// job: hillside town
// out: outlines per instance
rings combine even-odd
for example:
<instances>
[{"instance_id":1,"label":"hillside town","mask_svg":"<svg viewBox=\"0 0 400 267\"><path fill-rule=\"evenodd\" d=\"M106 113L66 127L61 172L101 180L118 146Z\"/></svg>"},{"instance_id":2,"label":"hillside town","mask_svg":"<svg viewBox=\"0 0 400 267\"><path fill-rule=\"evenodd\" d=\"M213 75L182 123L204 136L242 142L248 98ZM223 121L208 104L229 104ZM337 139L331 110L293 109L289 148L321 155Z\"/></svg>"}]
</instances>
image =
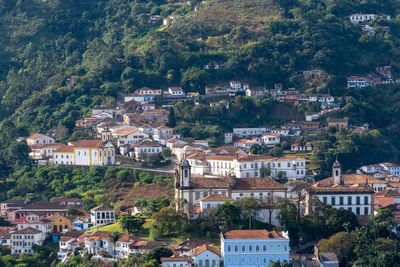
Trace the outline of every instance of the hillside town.
<instances>
[{"instance_id":1,"label":"hillside town","mask_svg":"<svg viewBox=\"0 0 400 267\"><path fill-rule=\"evenodd\" d=\"M0 0L0 139L0 267L301 267L400 267L400 64L400 0L291 0L287 1L267 0L104 0L78 1Z\"/></svg>"},{"instance_id":2,"label":"hillside town","mask_svg":"<svg viewBox=\"0 0 400 267\"><path fill-rule=\"evenodd\" d=\"M80 168L87 166L122 166L135 169L160 172L173 178L175 210L183 213L188 221L203 220L220 207L233 204L242 199L254 199L258 204L254 211L254 219L272 227L268 230L225 230L226 226L220 225L221 232L217 242L205 239L189 239L177 245L162 241L150 240L130 234L120 234L102 229L120 222L123 216L139 216L144 210L133 202L127 210L117 210L105 204L92 208L87 212L79 212L79 216L73 215L77 210L82 211L82 198L60 197L48 202L38 202L27 199L9 199L1 203L1 214L11 226L0 227L2 247L9 247L11 255L33 254L34 245L41 246L51 237L58 245L57 259L65 264L72 256L90 254L98 261L112 261L129 258L134 254L146 254L156 249L166 248L172 251L172 256L159 258L164 267L189 266L265 266L275 261L326 266L339 266L338 255L318 251L315 243L309 243L315 253L302 259L299 248L291 247L290 237L281 219L282 203L287 202L297 204L299 216L312 216L321 205L328 205L334 209L351 211L362 225L381 209L389 209L394 213L393 222L397 230L400 198L400 164L386 162L360 166L356 173L343 173L340 161L336 160L331 167L331 177L315 182L315 171L309 167L309 155L313 150L313 135L316 130L344 129L365 130L368 126L351 126L348 119L334 117L335 112L341 108L341 101L329 95L301 94L294 88L283 90L281 83L269 90L232 80L227 89L206 86L205 95L186 94L180 87L171 87L166 91L144 87L131 94L123 95L117 106L113 107L103 105L93 108L90 115L75 123L75 131L87 130L94 138L69 142L65 144L55 142L54 133L36 133L25 139L31 151L28 156L38 165L59 165ZM284 123L278 128L233 128L231 132L223 132L219 144L183 136L170 127L174 101L194 101L198 106L200 98L211 100L216 97L234 98L239 93L258 100L268 96L279 102L297 103L302 101L318 103L322 113L306 116L306 120ZM281 147L286 142L283 153L274 156L273 150ZM229 103L222 100L212 105L223 105L229 110ZM168 105L160 105L164 99L168 100ZM320 116L326 116L325 122L321 123ZM165 161L162 165L156 164Z\"/></svg>"}]
</instances>

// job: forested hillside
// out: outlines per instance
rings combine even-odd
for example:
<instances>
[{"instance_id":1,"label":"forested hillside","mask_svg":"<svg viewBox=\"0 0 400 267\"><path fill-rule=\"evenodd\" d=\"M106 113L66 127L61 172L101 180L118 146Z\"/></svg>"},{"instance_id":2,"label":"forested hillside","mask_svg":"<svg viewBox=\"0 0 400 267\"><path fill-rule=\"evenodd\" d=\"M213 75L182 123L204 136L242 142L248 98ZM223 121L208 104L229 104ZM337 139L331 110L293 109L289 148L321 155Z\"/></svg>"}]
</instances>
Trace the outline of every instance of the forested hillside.
<instances>
[{"instance_id":1,"label":"forested hillside","mask_svg":"<svg viewBox=\"0 0 400 267\"><path fill-rule=\"evenodd\" d=\"M379 66L391 65L394 77L400 76L400 18L396 13L400 5L400 0L372 0L231 0L192 1L192 5L169 0L89 0L0 0L0 97L0 147L5 166L11 166L24 157L28 151L19 144L8 147L18 137L39 131L45 132L61 125L71 130L74 126L74 121L83 117L95 106L102 104L114 104L119 92L132 92L139 87L165 88L172 85L182 86L184 90L203 92L205 85L226 82L233 78L247 81L254 85L266 85L269 89L277 82L283 83L285 87L296 87L302 92L321 92L343 97L343 115L349 117L352 123L370 123L371 128L380 130L383 146L390 148L392 158L398 158L399 145L397 141L399 93L398 85L390 85L365 91L346 89L346 76L353 74L366 74ZM241 112L227 115L223 112L207 111L207 118L189 108L186 115L178 111L179 119L200 124L213 122L222 127L215 130L228 129L236 124L252 124L274 122L270 111L276 108L268 102L255 105L248 101L238 100L233 107ZM391 15L392 20L378 19L370 23L376 33L373 37L362 33L360 26L351 23L348 16L355 12L385 14ZM305 83L297 73L312 68L321 68L327 75L318 83ZM176 18L173 24L166 26L149 22L148 14L159 15L162 19L172 15ZM214 61L221 65L220 69L205 70L202 66ZM67 85L66 80L72 76L80 76L76 86ZM245 115L249 111L259 114L250 120Z\"/></svg>"}]
</instances>

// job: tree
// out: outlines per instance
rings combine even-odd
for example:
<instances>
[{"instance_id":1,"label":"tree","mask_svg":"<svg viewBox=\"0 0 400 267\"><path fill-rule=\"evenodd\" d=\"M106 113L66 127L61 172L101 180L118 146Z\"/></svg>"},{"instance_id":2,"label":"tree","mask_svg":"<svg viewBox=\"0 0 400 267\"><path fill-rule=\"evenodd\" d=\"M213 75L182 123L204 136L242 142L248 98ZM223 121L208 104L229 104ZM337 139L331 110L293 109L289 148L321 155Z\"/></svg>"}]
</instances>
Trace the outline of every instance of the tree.
<instances>
[{"instance_id":1,"label":"tree","mask_svg":"<svg viewBox=\"0 0 400 267\"><path fill-rule=\"evenodd\" d=\"M165 161L169 160L171 156L171 151L168 149L163 149L161 153L161 154Z\"/></svg>"},{"instance_id":2,"label":"tree","mask_svg":"<svg viewBox=\"0 0 400 267\"><path fill-rule=\"evenodd\" d=\"M295 194L297 201L296 199L297 205L297 213L296 220L299 221L300 221L300 211L301 203L305 198L307 191L310 187L310 184L306 182L299 180L294 180L296 181L291 181L287 183L288 187L289 187L289 191L293 192Z\"/></svg>"},{"instance_id":3,"label":"tree","mask_svg":"<svg viewBox=\"0 0 400 267\"><path fill-rule=\"evenodd\" d=\"M122 214L120 217L119 221L120 221L122 229L126 230L129 234L136 232L138 232L142 227L145 222L145 219L139 215L135 216L128 214Z\"/></svg>"},{"instance_id":4,"label":"tree","mask_svg":"<svg viewBox=\"0 0 400 267\"><path fill-rule=\"evenodd\" d=\"M174 109L175 108L171 107L169 109L168 119L167 126L173 128L176 126L176 121Z\"/></svg>"},{"instance_id":5,"label":"tree","mask_svg":"<svg viewBox=\"0 0 400 267\"><path fill-rule=\"evenodd\" d=\"M253 197L249 197L251 198L242 198L234 202L234 205L239 208L244 215L248 218L249 222L249 229L251 229L251 223L252 217L257 210L259 206L259 204L258 200Z\"/></svg>"},{"instance_id":6,"label":"tree","mask_svg":"<svg viewBox=\"0 0 400 267\"><path fill-rule=\"evenodd\" d=\"M351 263L356 256L353 251L355 247L354 241L358 235L354 232L347 233L345 232L340 232L333 235L327 239L320 240L318 244L318 248L320 252L332 252L336 254L341 264L345 265Z\"/></svg>"},{"instance_id":7,"label":"tree","mask_svg":"<svg viewBox=\"0 0 400 267\"><path fill-rule=\"evenodd\" d=\"M257 144L255 144L251 146L250 151L251 154L261 154L261 150L262 150L261 146Z\"/></svg>"},{"instance_id":8,"label":"tree","mask_svg":"<svg viewBox=\"0 0 400 267\"><path fill-rule=\"evenodd\" d=\"M164 247L157 247L153 249L146 255L146 260L148 261L155 260L159 263L161 263L161 260L159 260L163 257L169 257L173 255L172 251L168 248Z\"/></svg>"},{"instance_id":9,"label":"tree","mask_svg":"<svg viewBox=\"0 0 400 267\"><path fill-rule=\"evenodd\" d=\"M164 207L159 211L155 213L154 213L152 217L154 226L155 226L163 230L168 235L172 232L178 231L179 232L181 228L180 227L182 223L186 221L186 217L185 216L181 211L177 211L172 207Z\"/></svg>"},{"instance_id":10,"label":"tree","mask_svg":"<svg viewBox=\"0 0 400 267\"><path fill-rule=\"evenodd\" d=\"M109 236L113 245L113 257L115 260L116 252L115 254L116 248L116 244L119 239L121 235L119 232L117 232L115 231L111 233L110 236Z\"/></svg>"},{"instance_id":11,"label":"tree","mask_svg":"<svg viewBox=\"0 0 400 267\"><path fill-rule=\"evenodd\" d=\"M283 154L283 149L280 147L276 146L272 148L269 153L270 153L271 156L276 157L281 157Z\"/></svg>"},{"instance_id":12,"label":"tree","mask_svg":"<svg viewBox=\"0 0 400 267\"><path fill-rule=\"evenodd\" d=\"M219 223L224 225L225 230L230 230L235 225L239 222L240 214L240 210L229 202L230 201L225 201L225 203L217 207L215 214Z\"/></svg>"}]
</instances>

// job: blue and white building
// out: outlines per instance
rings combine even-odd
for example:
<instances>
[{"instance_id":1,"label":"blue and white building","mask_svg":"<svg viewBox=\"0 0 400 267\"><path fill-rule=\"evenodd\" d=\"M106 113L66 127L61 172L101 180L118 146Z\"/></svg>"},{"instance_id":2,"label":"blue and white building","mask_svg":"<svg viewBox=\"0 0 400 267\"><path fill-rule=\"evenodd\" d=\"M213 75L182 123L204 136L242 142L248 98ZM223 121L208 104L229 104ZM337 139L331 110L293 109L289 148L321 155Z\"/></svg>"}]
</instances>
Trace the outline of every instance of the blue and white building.
<instances>
[{"instance_id":1,"label":"blue and white building","mask_svg":"<svg viewBox=\"0 0 400 267\"><path fill-rule=\"evenodd\" d=\"M225 233L221 233L221 255L224 262L224 266L230 267L249 266L265 266L269 265L271 261L289 262L289 254L290 250L288 232L279 232L273 231L269 232L265 230L233 230Z\"/></svg>"}]
</instances>

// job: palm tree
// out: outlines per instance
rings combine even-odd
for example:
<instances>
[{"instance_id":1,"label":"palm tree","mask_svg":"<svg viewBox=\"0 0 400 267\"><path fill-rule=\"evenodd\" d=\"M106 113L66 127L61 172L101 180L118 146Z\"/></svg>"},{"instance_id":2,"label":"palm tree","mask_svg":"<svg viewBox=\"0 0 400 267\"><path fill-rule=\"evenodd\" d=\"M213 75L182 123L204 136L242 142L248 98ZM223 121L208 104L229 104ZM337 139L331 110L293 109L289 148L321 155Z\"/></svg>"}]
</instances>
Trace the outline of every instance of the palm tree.
<instances>
[{"instance_id":1,"label":"palm tree","mask_svg":"<svg viewBox=\"0 0 400 267\"><path fill-rule=\"evenodd\" d=\"M116 244L120 237L120 233L115 231L111 233L109 237L110 237L111 241L113 244L113 258L115 261L115 256Z\"/></svg>"}]
</instances>

